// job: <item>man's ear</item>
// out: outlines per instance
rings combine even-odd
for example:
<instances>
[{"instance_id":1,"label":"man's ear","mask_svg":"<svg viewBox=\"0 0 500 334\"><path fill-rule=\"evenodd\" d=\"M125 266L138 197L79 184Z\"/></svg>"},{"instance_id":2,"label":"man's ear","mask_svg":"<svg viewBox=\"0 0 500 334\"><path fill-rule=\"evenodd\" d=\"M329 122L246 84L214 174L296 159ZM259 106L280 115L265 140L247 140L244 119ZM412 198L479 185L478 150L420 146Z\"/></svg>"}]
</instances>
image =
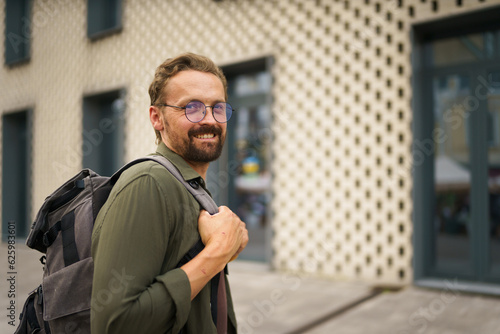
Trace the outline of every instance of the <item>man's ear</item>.
<instances>
[{"instance_id":1,"label":"man's ear","mask_svg":"<svg viewBox=\"0 0 500 334\"><path fill-rule=\"evenodd\" d=\"M154 106L150 106L149 111L150 120L152 125L154 129L158 131L162 131L164 129L162 113L159 107Z\"/></svg>"}]
</instances>

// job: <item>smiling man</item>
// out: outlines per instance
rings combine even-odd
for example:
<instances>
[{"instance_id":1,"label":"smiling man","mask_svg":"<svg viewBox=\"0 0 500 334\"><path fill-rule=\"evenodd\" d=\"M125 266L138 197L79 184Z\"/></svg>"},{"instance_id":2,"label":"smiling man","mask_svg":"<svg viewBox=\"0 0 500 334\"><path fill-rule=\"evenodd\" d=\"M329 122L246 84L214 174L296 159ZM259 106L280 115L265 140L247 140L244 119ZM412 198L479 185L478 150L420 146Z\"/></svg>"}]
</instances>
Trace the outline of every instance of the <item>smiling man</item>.
<instances>
[{"instance_id":1,"label":"smiling man","mask_svg":"<svg viewBox=\"0 0 500 334\"><path fill-rule=\"evenodd\" d=\"M224 271L226 264L243 250L248 242L248 232L243 222L226 207L219 207L219 213L211 216L205 211L200 211L200 206L191 194L165 168L148 160L126 170L119 179L97 218L93 234L92 252L94 263L91 320L92 333L236 333L236 321L229 289ZM189 53L166 61L158 67L149 90L151 101L149 113L151 123L156 132L158 148L156 154L163 155L175 165L186 181L195 182L204 188L208 164L220 156L226 135L227 121L231 118L232 108L227 102L227 82L222 72L209 58ZM205 247L197 256L178 268L178 263L201 236ZM217 296L216 317L212 315L211 294L211 279L217 275L221 276L216 291ZM126 278L117 282L117 273Z\"/></svg>"},{"instance_id":2,"label":"smiling man","mask_svg":"<svg viewBox=\"0 0 500 334\"><path fill-rule=\"evenodd\" d=\"M151 120L155 129L160 132L161 138L157 138L165 143L167 147L181 156L195 169L199 167L208 168L208 162L215 160L220 156L226 135L227 119L232 113L232 107L225 102L226 98L224 85L220 78L211 73L190 70L180 72L173 78L166 83L165 89L168 93L168 103L157 103L150 108ZM164 113L157 107L166 107ZM207 171L200 170L202 177Z\"/></svg>"}]
</instances>

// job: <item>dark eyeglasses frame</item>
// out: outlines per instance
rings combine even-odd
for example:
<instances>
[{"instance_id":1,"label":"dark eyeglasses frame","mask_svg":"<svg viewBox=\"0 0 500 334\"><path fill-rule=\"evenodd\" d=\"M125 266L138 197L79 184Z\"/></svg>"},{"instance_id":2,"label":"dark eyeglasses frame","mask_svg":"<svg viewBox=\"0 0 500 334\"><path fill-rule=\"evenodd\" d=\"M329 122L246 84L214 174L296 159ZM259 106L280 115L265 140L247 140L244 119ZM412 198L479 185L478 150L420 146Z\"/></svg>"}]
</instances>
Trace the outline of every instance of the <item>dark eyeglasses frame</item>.
<instances>
[{"instance_id":1,"label":"dark eyeglasses frame","mask_svg":"<svg viewBox=\"0 0 500 334\"><path fill-rule=\"evenodd\" d=\"M191 122L193 123L197 123L202 121L206 116L207 111L207 107L212 109L212 115L217 122L220 123L227 123L231 117L233 112L235 111L229 103L225 102L219 102L215 104L222 103L223 103L231 107L232 112L230 116L225 122L221 122L217 120L214 113L214 109L215 105L211 106L208 106L203 104L205 108L205 115L199 121L195 122L190 119L189 118L186 113L187 105L192 102L200 102L198 101L190 101L183 107L165 104L163 103L159 104L155 104L155 106L159 106L170 107L184 110L186 118Z\"/></svg>"}]
</instances>

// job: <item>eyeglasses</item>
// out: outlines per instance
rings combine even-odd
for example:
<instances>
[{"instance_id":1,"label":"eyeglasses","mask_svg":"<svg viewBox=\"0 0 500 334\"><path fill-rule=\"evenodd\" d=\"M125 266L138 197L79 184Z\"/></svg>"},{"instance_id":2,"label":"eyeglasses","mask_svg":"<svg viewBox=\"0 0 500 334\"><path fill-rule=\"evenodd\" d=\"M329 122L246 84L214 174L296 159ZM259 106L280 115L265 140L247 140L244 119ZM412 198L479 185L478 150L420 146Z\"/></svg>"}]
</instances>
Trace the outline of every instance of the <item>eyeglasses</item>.
<instances>
[{"instance_id":1,"label":"eyeglasses","mask_svg":"<svg viewBox=\"0 0 500 334\"><path fill-rule=\"evenodd\" d=\"M188 120L194 123L197 123L201 121L205 118L207 112L206 108L212 108L212 113L215 120L220 123L226 123L230 118L232 114L233 110L232 106L228 103L222 102L217 103L212 106L205 106L202 102L198 101L192 101L187 103L185 107L176 106L165 104L157 104L157 106L163 106L186 110L185 111L185 115Z\"/></svg>"}]
</instances>

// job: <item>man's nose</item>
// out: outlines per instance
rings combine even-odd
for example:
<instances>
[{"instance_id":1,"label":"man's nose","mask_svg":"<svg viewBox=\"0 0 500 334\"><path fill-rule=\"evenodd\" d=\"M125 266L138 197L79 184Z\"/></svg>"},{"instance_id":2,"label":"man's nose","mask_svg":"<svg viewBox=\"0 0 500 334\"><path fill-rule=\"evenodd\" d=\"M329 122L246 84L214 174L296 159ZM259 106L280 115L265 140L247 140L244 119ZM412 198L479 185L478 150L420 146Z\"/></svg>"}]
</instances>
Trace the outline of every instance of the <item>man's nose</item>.
<instances>
[{"instance_id":1,"label":"man's nose","mask_svg":"<svg viewBox=\"0 0 500 334\"><path fill-rule=\"evenodd\" d=\"M217 123L217 122L214 117L213 110L213 106L207 106L205 107L206 112L205 117L198 123L203 124L210 124Z\"/></svg>"}]
</instances>

